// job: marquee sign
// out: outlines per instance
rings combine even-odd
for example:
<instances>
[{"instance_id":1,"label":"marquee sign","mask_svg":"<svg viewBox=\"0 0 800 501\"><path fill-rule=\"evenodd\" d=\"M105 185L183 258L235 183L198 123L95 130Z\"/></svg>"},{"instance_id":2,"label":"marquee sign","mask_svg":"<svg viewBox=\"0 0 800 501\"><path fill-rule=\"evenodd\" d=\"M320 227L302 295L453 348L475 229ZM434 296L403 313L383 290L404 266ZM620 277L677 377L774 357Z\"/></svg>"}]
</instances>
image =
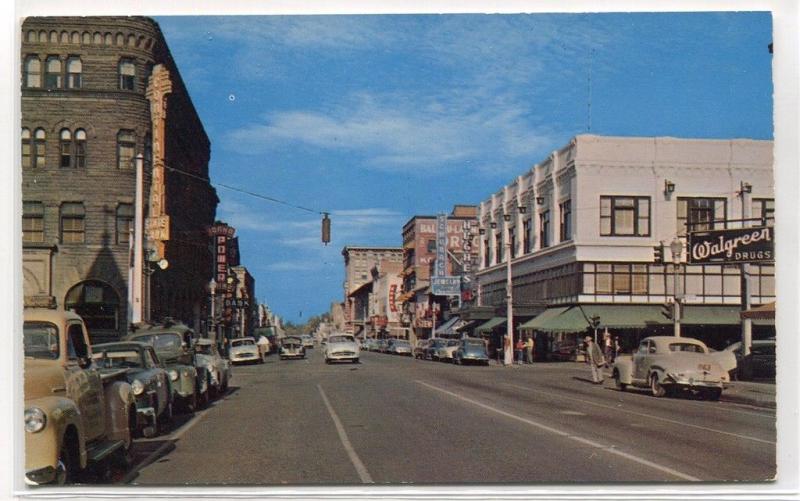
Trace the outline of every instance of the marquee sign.
<instances>
[{"instance_id":1,"label":"marquee sign","mask_svg":"<svg viewBox=\"0 0 800 501\"><path fill-rule=\"evenodd\" d=\"M770 226L706 231L689 232L688 241L688 262L693 264L710 263L749 263L770 262L774 261L774 228Z\"/></svg>"}]
</instances>

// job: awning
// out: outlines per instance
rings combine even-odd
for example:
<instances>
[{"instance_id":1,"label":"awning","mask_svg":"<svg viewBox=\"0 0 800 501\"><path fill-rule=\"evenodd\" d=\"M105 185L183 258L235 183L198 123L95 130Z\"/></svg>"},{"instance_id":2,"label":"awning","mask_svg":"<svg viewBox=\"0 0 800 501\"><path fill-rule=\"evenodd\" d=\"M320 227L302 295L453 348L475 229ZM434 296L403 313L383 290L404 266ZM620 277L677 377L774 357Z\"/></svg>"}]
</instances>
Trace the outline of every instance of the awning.
<instances>
[{"instance_id":1,"label":"awning","mask_svg":"<svg viewBox=\"0 0 800 501\"><path fill-rule=\"evenodd\" d=\"M688 325L739 325L741 322L741 316L742 312L740 307L734 305L728 306L702 306L688 305L683 307L681 318L681 323ZM760 317L752 323L759 325L771 325L774 321L774 317L770 319Z\"/></svg>"},{"instance_id":2,"label":"awning","mask_svg":"<svg viewBox=\"0 0 800 501\"><path fill-rule=\"evenodd\" d=\"M541 330L541 326L544 326L549 321L567 310L564 306L559 308L551 308L546 310L532 319L522 324L517 328L520 330Z\"/></svg>"},{"instance_id":3,"label":"awning","mask_svg":"<svg viewBox=\"0 0 800 501\"><path fill-rule=\"evenodd\" d=\"M468 322L457 317L455 322L446 329L442 331L442 335L456 335L460 334L458 329L468 323Z\"/></svg>"},{"instance_id":4,"label":"awning","mask_svg":"<svg viewBox=\"0 0 800 501\"><path fill-rule=\"evenodd\" d=\"M653 326L664 325L669 325L673 322L662 315L662 305L583 305L582 307L586 317L590 319L595 316L599 317L599 328L614 328L619 329L624 328L641 329ZM586 322L587 327L590 322Z\"/></svg>"},{"instance_id":5,"label":"awning","mask_svg":"<svg viewBox=\"0 0 800 501\"><path fill-rule=\"evenodd\" d=\"M493 317L493 318L482 324L474 330L478 333L488 332L492 330L496 327L500 326L506 323L506 317Z\"/></svg>"},{"instance_id":6,"label":"awning","mask_svg":"<svg viewBox=\"0 0 800 501\"><path fill-rule=\"evenodd\" d=\"M775 316L775 302L771 302L760 306L755 307L745 311L740 312L741 318L760 319L770 319L774 320Z\"/></svg>"},{"instance_id":7,"label":"awning","mask_svg":"<svg viewBox=\"0 0 800 501\"><path fill-rule=\"evenodd\" d=\"M480 320L473 320L471 321L464 321L463 325L456 326L452 329L458 333L462 333L473 329L484 322Z\"/></svg>"},{"instance_id":8,"label":"awning","mask_svg":"<svg viewBox=\"0 0 800 501\"><path fill-rule=\"evenodd\" d=\"M439 333L443 333L449 329L459 320L459 316L453 316L442 324L436 327L436 332Z\"/></svg>"}]
</instances>

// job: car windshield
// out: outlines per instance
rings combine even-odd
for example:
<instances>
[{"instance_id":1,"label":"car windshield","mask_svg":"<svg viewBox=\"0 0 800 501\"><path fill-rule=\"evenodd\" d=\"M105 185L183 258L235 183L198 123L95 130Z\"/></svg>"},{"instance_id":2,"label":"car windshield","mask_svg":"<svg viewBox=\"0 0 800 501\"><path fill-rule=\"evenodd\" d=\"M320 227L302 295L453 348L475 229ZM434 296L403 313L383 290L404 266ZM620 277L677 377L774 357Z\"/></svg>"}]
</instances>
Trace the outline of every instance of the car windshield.
<instances>
[{"instance_id":1,"label":"car windshield","mask_svg":"<svg viewBox=\"0 0 800 501\"><path fill-rule=\"evenodd\" d=\"M54 324L47 322L25 322L23 329L24 351L25 357L54 360L59 358L59 342L58 329Z\"/></svg>"},{"instance_id":2,"label":"car windshield","mask_svg":"<svg viewBox=\"0 0 800 501\"><path fill-rule=\"evenodd\" d=\"M331 343L341 343L354 342L354 338L351 336L343 336L339 335L341 336L332 336L330 337L328 342Z\"/></svg>"},{"instance_id":3,"label":"car windshield","mask_svg":"<svg viewBox=\"0 0 800 501\"><path fill-rule=\"evenodd\" d=\"M151 334L147 335L138 336L134 339L139 342L151 344L157 352L170 351L176 351L180 349L182 344L182 339L180 335L176 334Z\"/></svg>"},{"instance_id":4,"label":"car windshield","mask_svg":"<svg viewBox=\"0 0 800 501\"><path fill-rule=\"evenodd\" d=\"M104 368L121 368L144 367L140 353L136 350L125 349L121 349L116 351L111 351L105 350L102 352L93 354L93 358Z\"/></svg>"},{"instance_id":5,"label":"car windshield","mask_svg":"<svg viewBox=\"0 0 800 501\"><path fill-rule=\"evenodd\" d=\"M705 351L701 345L690 343L669 343L669 350L673 352L686 352L705 353Z\"/></svg>"},{"instance_id":6,"label":"car windshield","mask_svg":"<svg viewBox=\"0 0 800 501\"><path fill-rule=\"evenodd\" d=\"M195 348L196 348L196 352L199 354L208 355L213 355L212 346L212 344L197 344Z\"/></svg>"},{"instance_id":7,"label":"car windshield","mask_svg":"<svg viewBox=\"0 0 800 501\"><path fill-rule=\"evenodd\" d=\"M431 346L436 348L440 347L445 346L446 343L445 340L439 339L435 339L431 344Z\"/></svg>"},{"instance_id":8,"label":"car windshield","mask_svg":"<svg viewBox=\"0 0 800 501\"><path fill-rule=\"evenodd\" d=\"M482 340L474 339L466 339L465 342L466 346L475 347L483 347L484 345L483 341Z\"/></svg>"},{"instance_id":9,"label":"car windshield","mask_svg":"<svg viewBox=\"0 0 800 501\"><path fill-rule=\"evenodd\" d=\"M410 343L408 341L402 340L398 340L400 341L396 341L395 344L397 346L410 347Z\"/></svg>"},{"instance_id":10,"label":"car windshield","mask_svg":"<svg viewBox=\"0 0 800 501\"><path fill-rule=\"evenodd\" d=\"M254 346L255 342L252 340L247 339L244 339L240 340L234 340L230 343L232 347L239 346Z\"/></svg>"}]
</instances>

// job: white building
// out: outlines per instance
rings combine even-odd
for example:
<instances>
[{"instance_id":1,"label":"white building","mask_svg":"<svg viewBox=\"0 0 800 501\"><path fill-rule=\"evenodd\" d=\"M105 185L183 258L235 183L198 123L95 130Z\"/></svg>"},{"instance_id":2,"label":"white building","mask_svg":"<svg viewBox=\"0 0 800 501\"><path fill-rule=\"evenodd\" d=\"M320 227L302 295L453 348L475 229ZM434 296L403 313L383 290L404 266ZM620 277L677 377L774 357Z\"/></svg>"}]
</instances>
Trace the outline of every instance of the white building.
<instances>
[{"instance_id":1,"label":"white building","mask_svg":"<svg viewBox=\"0 0 800 501\"><path fill-rule=\"evenodd\" d=\"M771 224L774 217L773 142L743 139L711 140L580 135L480 204L480 268L478 274L481 305L498 307L505 304L507 256L511 252L514 309L533 306L548 310L526 325L537 332L583 332L590 317L599 316L601 329L647 331L672 325L661 313L661 305L673 297L673 266L654 263L654 247L665 242L664 260L671 264L670 241L685 234L687 222L696 230L725 228L725 221L764 217ZM709 341L719 343L739 327L738 310L741 298L739 266L682 265L679 270L679 294L685 294L685 326L728 326L705 334ZM750 265L752 304L775 301L774 265ZM727 222L728 228L740 227L741 222Z\"/></svg>"}]
</instances>

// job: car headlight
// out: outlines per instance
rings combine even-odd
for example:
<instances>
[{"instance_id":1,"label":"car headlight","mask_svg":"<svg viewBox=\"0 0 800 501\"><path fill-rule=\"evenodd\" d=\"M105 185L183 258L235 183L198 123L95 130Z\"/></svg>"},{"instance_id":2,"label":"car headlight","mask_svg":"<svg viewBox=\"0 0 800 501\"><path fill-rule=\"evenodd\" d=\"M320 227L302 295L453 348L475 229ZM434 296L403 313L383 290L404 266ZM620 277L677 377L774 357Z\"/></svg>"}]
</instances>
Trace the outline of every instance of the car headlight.
<instances>
[{"instance_id":1,"label":"car headlight","mask_svg":"<svg viewBox=\"0 0 800 501\"><path fill-rule=\"evenodd\" d=\"M144 389L144 385L140 380L136 379L135 379L131 385L132 389L134 395L139 395L143 393Z\"/></svg>"},{"instance_id":2,"label":"car headlight","mask_svg":"<svg viewBox=\"0 0 800 501\"><path fill-rule=\"evenodd\" d=\"M179 376L179 375L177 371L173 369L169 371L170 380L173 381L177 381Z\"/></svg>"},{"instance_id":3,"label":"car headlight","mask_svg":"<svg viewBox=\"0 0 800 501\"><path fill-rule=\"evenodd\" d=\"M36 407L32 407L25 410L24 414L25 424L25 429L27 432L34 433L41 431L46 425L46 415L42 410Z\"/></svg>"}]
</instances>

